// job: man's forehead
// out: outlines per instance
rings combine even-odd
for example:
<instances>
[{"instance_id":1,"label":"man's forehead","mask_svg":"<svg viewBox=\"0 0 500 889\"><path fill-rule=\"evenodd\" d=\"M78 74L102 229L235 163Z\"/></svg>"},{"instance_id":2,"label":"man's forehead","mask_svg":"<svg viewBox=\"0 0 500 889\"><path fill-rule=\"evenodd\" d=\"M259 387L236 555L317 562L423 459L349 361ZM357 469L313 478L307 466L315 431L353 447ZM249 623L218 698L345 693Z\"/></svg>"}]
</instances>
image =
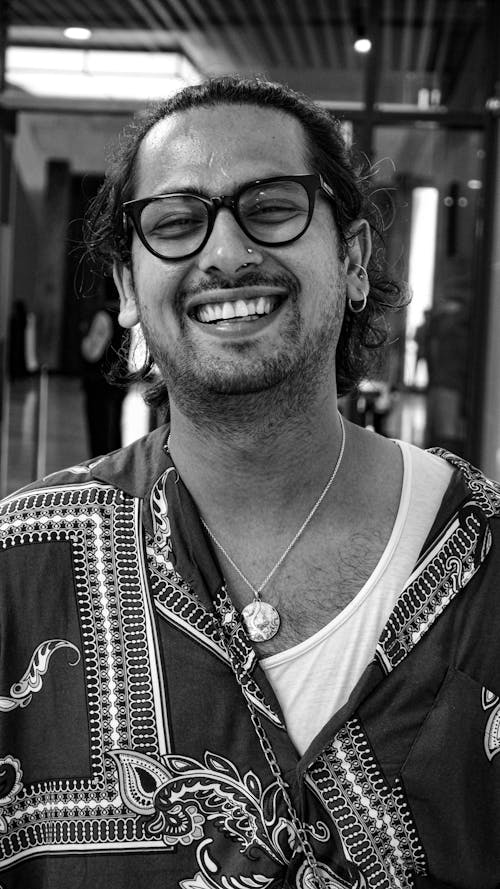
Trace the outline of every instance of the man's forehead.
<instances>
[{"instance_id":1,"label":"man's forehead","mask_svg":"<svg viewBox=\"0 0 500 889\"><path fill-rule=\"evenodd\" d=\"M141 191L151 189L153 194L163 182L167 185L195 184L198 178L201 183L211 177L225 179L257 178L261 176L305 172L305 136L301 123L292 116L277 109L250 105L220 105L212 107L195 108L173 114L157 122L145 136L138 154L136 176L137 189Z\"/></svg>"}]
</instances>

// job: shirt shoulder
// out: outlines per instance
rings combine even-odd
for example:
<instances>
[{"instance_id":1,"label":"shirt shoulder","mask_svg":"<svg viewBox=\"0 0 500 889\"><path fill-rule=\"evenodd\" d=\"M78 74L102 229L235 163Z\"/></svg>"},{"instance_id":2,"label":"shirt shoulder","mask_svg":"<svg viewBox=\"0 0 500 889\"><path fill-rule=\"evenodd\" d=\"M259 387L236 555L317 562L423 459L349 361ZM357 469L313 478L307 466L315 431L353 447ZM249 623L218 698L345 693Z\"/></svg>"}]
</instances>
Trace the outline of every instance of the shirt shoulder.
<instances>
[{"instance_id":1,"label":"shirt shoulder","mask_svg":"<svg viewBox=\"0 0 500 889\"><path fill-rule=\"evenodd\" d=\"M500 483L488 477L478 468L465 459L441 448L431 448L427 453L441 458L448 462L455 470L452 476L445 501L456 499L459 503L465 496L474 501L483 511L487 517L500 517Z\"/></svg>"},{"instance_id":2,"label":"shirt shoulder","mask_svg":"<svg viewBox=\"0 0 500 889\"><path fill-rule=\"evenodd\" d=\"M117 489L133 497L146 499L154 483L165 469L168 461L164 446L168 432L167 428L162 426L128 446L102 456L56 471L9 494L0 503L0 510L12 509L12 504L37 493L41 494L56 489L75 489L106 486Z\"/></svg>"}]
</instances>

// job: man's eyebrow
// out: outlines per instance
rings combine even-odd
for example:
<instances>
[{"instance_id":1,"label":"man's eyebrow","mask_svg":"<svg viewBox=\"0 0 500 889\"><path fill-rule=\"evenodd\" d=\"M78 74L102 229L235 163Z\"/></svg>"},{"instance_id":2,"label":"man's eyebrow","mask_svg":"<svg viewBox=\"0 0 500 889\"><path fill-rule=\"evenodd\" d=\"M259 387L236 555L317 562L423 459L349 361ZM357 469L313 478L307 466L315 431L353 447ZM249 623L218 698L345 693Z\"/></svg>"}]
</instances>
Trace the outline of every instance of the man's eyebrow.
<instances>
[{"instance_id":1,"label":"man's eyebrow","mask_svg":"<svg viewBox=\"0 0 500 889\"><path fill-rule=\"evenodd\" d=\"M174 194L192 194L194 195L208 198L212 196L211 192L201 186L170 186L161 188L148 196L155 197Z\"/></svg>"},{"instance_id":2,"label":"man's eyebrow","mask_svg":"<svg viewBox=\"0 0 500 889\"><path fill-rule=\"evenodd\" d=\"M215 193L201 185L171 186L166 187L161 187L156 191L147 196L152 197L174 194L191 194L206 198L220 196L220 192ZM225 195L232 195L249 186L264 179L272 179L276 177L270 176L262 176L247 180L233 185L232 187L224 190ZM280 178L278 173L276 178Z\"/></svg>"}]
</instances>

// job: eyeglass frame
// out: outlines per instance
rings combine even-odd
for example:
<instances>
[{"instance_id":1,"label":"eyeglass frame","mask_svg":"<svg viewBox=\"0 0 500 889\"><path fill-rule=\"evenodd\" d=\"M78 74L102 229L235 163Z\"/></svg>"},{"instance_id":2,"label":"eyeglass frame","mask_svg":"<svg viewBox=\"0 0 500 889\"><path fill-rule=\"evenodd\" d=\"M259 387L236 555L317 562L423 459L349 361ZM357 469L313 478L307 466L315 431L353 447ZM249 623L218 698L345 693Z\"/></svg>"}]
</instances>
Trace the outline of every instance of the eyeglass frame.
<instances>
[{"instance_id":1,"label":"eyeglass frame","mask_svg":"<svg viewBox=\"0 0 500 889\"><path fill-rule=\"evenodd\" d=\"M248 181L241 186L231 195L222 195L206 197L192 192L174 192L148 196L124 202L122 206L124 229L128 227L127 222L130 220L139 239L146 249L156 257L169 262L183 261L196 255L204 248L212 233L219 209L228 208L242 231L253 243L268 247L279 247L293 243L304 235L310 225L314 211L317 190L322 190L331 201L335 200L334 192L320 173L309 173L285 176L278 176ZM242 193L250 188L276 182L299 182L304 188L308 197L308 213L304 229L292 238L276 242L264 241L255 237L247 231L238 211L237 204ZM141 215L144 207L153 202L167 197L191 197L200 200L207 208L208 217L206 234L198 247L187 254L175 257L167 257L155 250L148 242L142 228Z\"/></svg>"}]
</instances>

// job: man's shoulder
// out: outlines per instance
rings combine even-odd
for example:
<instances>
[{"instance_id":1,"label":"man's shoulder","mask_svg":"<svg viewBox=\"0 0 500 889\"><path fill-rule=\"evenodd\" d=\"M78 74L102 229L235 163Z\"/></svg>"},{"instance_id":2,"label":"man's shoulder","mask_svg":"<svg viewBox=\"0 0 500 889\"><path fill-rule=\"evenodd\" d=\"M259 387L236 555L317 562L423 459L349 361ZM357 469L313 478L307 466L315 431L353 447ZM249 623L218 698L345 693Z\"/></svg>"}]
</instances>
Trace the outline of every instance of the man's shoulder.
<instances>
[{"instance_id":1,"label":"man's shoulder","mask_svg":"<svg viewBox=\"0 0 500 889\"><path fill-rule=\"evenodd\" d=\"M100 484L92 476L92 466L91 461L64 468L45 477L36 480L6 495L0 502L0 514L11 513L25 504L37 499L49 496L58 492L75 490L75 493L82 488L94 484Z\"/></svg>"},{"instance_id":2,"label":"man's shoulder","mask_svg":"<svg viewBox=\"0 0 500 889\"><path fill-rule=\"evenodd\" d=\"M76 498L83 489L108 487L112 488L134 497L142 498L146 496L153 483L164 470L166 461L164 446L167 432L165 427L160 427L152 432L124 447L105 455L56 471L9 494L0 503L0 510L7 511L36 496L46 496L50 493L63 492Z\"/></svg>"},{"instance_id":3,"label":"man's shoulder","mask_svg":"<svg viewBox=\"0 0 500 889\"><path fill-rule=\"evenodd\" d=\"M84 514L101 507L105 508L112 502L123 496L119 489L92 478L92 466L84 463L55 472L44 478L35 481L9 494L0 501L0 535L3 546L6 539L15 542L16 527L21 534L29 528L43 534L39 540L48 541L52 531L60 525L61 521L79 521Z\"/></svg>"},{"instance_id":4,"label":"man's shoulder","mask_svg":"<svg viewBox=\"0 0 500 889\"><path fill-rule=\"evenodd\" d=\"M462 498L466 496L478 505L488 517L500 517L500 482L490 478L480 469L464 458L440 448L431 448L426 452L445 460L455 471L451 479L449 491L450 498Z\"/></svg>"}]
</instances>

